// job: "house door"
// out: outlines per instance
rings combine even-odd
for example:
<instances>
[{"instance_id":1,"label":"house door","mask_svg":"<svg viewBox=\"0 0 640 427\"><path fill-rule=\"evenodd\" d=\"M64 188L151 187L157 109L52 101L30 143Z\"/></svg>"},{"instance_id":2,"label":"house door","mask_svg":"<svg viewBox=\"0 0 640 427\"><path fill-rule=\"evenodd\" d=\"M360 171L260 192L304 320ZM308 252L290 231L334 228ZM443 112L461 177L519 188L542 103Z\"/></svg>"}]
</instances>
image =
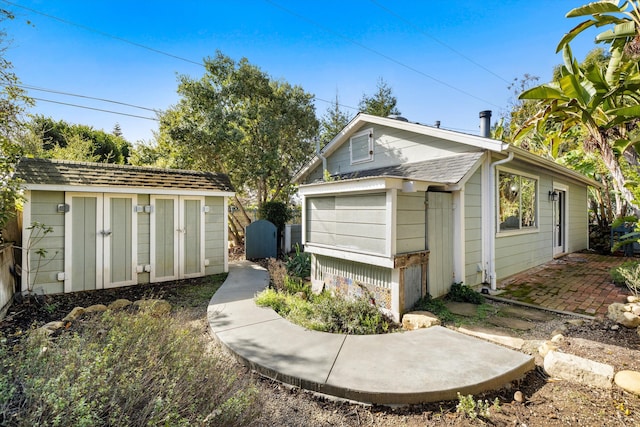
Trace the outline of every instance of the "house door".
<instances>
[{"instance_id":1,"label":"house door","mask_svg":"<svg viewBox=\"0 0 640 427\"><path fill-rule=\"evenodd\" d=\"M204 256L204 197L152 196L151 201L153 208L151 215L151 234L150 238L152 259L151 264L151 282L158 282L203 276L205 267Z\"/></svg>"},{"instance_id":2,"label":"house door","mask_svg":"<svg viewBox=\"0 0 640 427\"><path fill-rule=\"evenodd\" d=\"M138 281L135 270L136 262L136 254L134 250L136 242L134 211L136 196L94 193L66 193L65 200L70 209L65 218L65 292L99 289L134 284Z\"/></svg>"},{"instance_id":3,"label":"house door","mask_svg":"<svg viewBox=\"0 0 640 427\"><path fill-rule=\"evenodd\" d=\"M427 283L427 292L434 298L445 295L449 290L453 280L453 201L451 193L428 191L427 196L427 215L426 219L427 225L427 248L429 252Z\"/></svg>"},{"instance_id":4,"label":"house door","mask_svg":"<svg viewBox=\"0 0 640 427\"><path fill-rule=\"evenodd\" d=\"M553 203L553 222L554 226L553 247L553 255L556 256L566 252L566 204L567 202L566 191L557 188L553 190L557 195L557 199Z\"/></svg>"}]
</instances>

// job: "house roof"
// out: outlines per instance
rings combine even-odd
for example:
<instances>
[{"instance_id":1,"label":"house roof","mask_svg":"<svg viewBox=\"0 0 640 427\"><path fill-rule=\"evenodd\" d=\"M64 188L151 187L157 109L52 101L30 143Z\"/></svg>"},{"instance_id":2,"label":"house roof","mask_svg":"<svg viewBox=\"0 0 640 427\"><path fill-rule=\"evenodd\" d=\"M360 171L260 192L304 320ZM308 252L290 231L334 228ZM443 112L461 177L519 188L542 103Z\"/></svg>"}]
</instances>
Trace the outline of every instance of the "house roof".
<instances>
[{"instance_id":1,"label":"house roof","mask_svg":"<svg viewBox=\"0 0 640 427\"><path fill-rule=\"evenodd\" d=\"M455 184L461 181L464 177L474 166L483 155L483 152L473 152L469 153L459 153L453 156L438 158L419 162L407 163L400 165L385 167L336 175L335 178L342 180L361 178L384 177L393 177L417 180L441 184Z\"/></svg>"},{"instance_id":2,"label":"house roof","mask_svg":"<svg viewBox=\"0 0 640 427\"><path fill-rule=\"evenodd\" d=\"M107 188L124 190L131 189L166 189L181 190L190 192L195 191L207 193L214 192L233 192L234 190L228 177L224 174L185 170L151 168L135 166L100 163L78 162L44 159L22 158L18 163L14 177L20 179L28 189L37 189L54 187L65 188Z\"/></svg>"}]
</instances>

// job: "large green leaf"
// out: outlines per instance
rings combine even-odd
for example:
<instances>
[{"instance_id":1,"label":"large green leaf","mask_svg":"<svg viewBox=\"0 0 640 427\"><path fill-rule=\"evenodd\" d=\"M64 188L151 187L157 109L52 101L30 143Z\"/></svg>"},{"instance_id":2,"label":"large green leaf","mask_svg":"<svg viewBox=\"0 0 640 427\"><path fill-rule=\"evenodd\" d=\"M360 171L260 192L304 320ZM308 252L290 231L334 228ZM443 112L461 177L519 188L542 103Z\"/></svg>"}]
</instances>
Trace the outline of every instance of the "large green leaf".
<instances>
[{"instance_id":1,"label":"large green leaf","mask_svg":"<svg viewBox=\"0 0 640 427\"><path fill-rule=\"evenodd\" d=\"M566 100L567 98L563 93L563 92L556 87L552 87L551 85L542 85L526 90L520 94L519 99L543 100L554 99L559 99Z\"/></svg>"},{"instance_id":2,"label":"large green leaf","mask_svg":"<svg viewBox=\"0 0 640 427\"><path fill-rule=\"evenodd\" d=\"M556 49L556 53L560 52L563 48L569 44L575 37L588 28L598 23L594 20L588 20L579 24L563 36Z\"/></svg>"},{"instance_id":3,"label":"large green leaf","mask_svg":"<svg viewBox=\"0 0 640 427\"><path fill-rule=\"evenodd\" d=\"M589 105L592 97L596 92L594 87L587 80L579 81L576 75L571 74L561 78L559 81L560 86L565 97L571 99L577 100L581 106L585 107Z\"/></svg>"},{"instance_id":4,"label":"large green leaf","mask_svg":"<svg viewBox=\"0 0 640 427\"><path fill-rule=\"evenodd\" d=\"M622 12L621 8L615 3L607 1L600 1L596 2L593 2L573 9L566 14L567 18L598 14L607 13L611 13Z\"/></svg>"},{"instance_id":5,"label":"large green leaf","mask_svg":"<svg viewBox=\"0 0 640 427\"><path fill-rule=\"evenodd\" d=\"M631 37L636 35L636 27L634 21L628 21L619 23L614 26L613 30L608 30L601 33L596 36L596 42L604 42L619 38Z\"/></svg>"}]
</instances>

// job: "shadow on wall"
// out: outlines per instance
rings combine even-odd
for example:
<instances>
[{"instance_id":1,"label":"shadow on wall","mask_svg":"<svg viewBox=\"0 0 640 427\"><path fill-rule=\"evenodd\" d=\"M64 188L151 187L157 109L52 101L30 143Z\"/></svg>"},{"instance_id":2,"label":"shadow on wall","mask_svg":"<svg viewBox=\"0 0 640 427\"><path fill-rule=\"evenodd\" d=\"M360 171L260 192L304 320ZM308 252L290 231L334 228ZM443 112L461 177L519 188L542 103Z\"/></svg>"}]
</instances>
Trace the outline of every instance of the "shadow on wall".
<instances>
[{"instance_id":1,"label":"shadow on wall","mask_svg":"<svg viewBox=\"0 0 640 427\"><path fill-rule=\"evenodd\" d=\"M12 300L15 285L12 270L14 267L13 244L9 243L8 244L0 245L0 319L4 318Z\"/></svg>"}]
</instances>

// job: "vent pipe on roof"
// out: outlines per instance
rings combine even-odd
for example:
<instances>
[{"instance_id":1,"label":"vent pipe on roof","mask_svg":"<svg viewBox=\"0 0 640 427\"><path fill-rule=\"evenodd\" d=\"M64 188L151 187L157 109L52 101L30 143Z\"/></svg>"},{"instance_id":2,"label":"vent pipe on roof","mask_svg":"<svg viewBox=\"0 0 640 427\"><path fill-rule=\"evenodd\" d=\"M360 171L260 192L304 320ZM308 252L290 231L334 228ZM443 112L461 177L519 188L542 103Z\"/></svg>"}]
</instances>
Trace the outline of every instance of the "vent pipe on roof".
<instances>
[{"instance_id":1,"label":"vent pipe on roof","mask_svg":"<svg viewBox=\"0 0 640 427\"><path fill-rule=\"evenodd\" d=\"M439 120L435 121L435 124L434 124L436 128L440 128L441 122Z\"/></svg>"},{"instance_id":2,"label":"vent pipe on roof","mask_svg":"<svg viewBox=\"0 0 640 427\"><path fill-rule=\"evenodd\" d=\"M408 122L408 119L402 116L395 114L390 114L392 115L388 115L387 118L393 119L405 122Z\"/></svg>"},{"instance_id":3,"label":"vent pipe on roof","mask_svg":"<svg viewBox=\"0 0 640 427\"><path fill-rule=\"evenodd\" d=\"M490 136L491 119L492 111L490 110L484 110L479 113L480 121L480 136L487 138L491 137Z\"/></svg>"}]
</instances>

